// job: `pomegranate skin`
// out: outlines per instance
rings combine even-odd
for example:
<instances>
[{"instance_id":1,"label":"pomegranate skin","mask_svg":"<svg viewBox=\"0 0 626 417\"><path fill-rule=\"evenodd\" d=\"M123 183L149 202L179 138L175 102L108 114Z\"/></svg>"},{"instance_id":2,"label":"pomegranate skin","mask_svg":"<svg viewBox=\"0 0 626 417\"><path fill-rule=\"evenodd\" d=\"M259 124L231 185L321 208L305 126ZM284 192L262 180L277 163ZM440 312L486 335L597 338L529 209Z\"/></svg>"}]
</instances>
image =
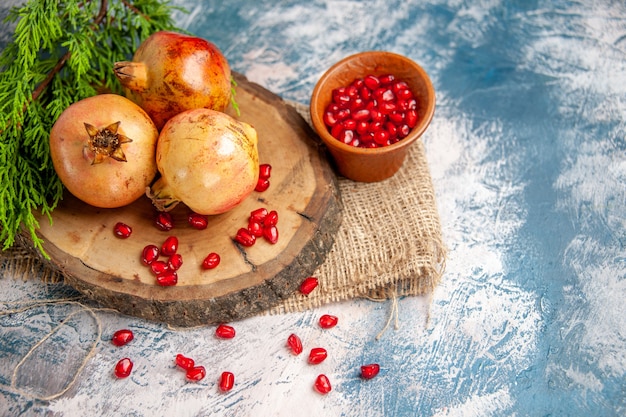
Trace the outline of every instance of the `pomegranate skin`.
<instances>
[{"instance_id":1,"label":"pomegranate skin","mask_svg":"<svg viewBox=\"0 0 626 417\"><path fill-rule=\"evenodd\" d=\"M231 101L231 71L228 62L222 53L213 43L201 38L168 31L161 31L155 33L146 39L135 52L132 62L118 62L114 64L114 72L124 88L126 97L141 106L153 120L159 131L171 117L188 109L206 108L223 112Z\"/></svg>"},{"instance_id":2,"label":"pomegranate skin","mask_svg":"<svg viewBox=\"0 0 626 417\"><path fill-rule=\"evenodd\" d=\"M54 168L62 183L71 194L88 204L101 208L115 208L127 205L144 195L145 189L155 177L157 170L155 158L158 132L151 119L139 106L122 96L113 94L103 94L81 100L69 106L58 118L50 132L50 153ZM107 157L95 164L93 154L88 151L89 134L85 122L100 130L120 121L117 132L132 140L121 145L126 162Z\"/></svg>"},{"instance_id":3,"label":"pomegranate skin","mask_svg":"<svg viewBox=\"0 0 626 417\"><path fill-rule=\"evenodd\" d=\"M254 190L259 174L259 166L256 130L249 124L239 121L222 112L201 108L185 111L171 118L162 129L158 140L156 160L161 177L145 192L159 211L168 211L181 202L197 214L210 215L225 213L240 204Z\"/></svg>"}]
</instances>

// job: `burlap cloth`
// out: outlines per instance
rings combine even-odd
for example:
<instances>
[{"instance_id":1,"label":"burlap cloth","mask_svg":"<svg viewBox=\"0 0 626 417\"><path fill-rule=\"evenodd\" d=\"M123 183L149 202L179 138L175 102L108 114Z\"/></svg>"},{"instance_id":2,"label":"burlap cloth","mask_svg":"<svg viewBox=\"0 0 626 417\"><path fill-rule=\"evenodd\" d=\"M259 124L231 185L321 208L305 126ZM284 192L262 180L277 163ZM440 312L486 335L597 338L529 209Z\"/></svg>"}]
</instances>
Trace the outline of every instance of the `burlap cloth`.
<instances>
[{"instance_id":1,"label":"burlap cloth","mask_svg":"<svg viewBox=\"0 0 626 417\"><path fill-rule=\"evenodd\" d=\"M296 312L330 303L359 298L382 300L428 293L439 283L445 266L446 249L442 240L439 216L432 182L422 140L413 144L401 169L392 178L376 183L359 183L340 177L338 181L343 205L343 221L337 233L335 242L325 261L313 274L319 281L319 287L306 297L297 293L272 309L268 313ZM59 282L63 280L61 273L41 259L26 242L19 242L11 248L0 252L0 272L3 277L11 276L24 279L39 278L47 282ZM294 107L310 125L308 107L298 103L288 103Z\"/></svg>"}]
</instances>

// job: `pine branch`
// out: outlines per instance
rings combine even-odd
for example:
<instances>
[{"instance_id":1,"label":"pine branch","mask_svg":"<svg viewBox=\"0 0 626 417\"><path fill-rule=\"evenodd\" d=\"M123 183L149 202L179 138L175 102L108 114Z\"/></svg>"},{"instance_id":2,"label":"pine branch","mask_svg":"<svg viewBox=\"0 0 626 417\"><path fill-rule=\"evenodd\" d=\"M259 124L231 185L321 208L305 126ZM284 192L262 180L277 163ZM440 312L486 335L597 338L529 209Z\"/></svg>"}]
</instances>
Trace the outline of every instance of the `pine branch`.
<instances>
[{"instance_id":1,"label":"pine branch","mask_svg":"<svg viewBox=\"0 0 626 417\"><path fill-rule=\"evenodd\" d=\"M0 240L4 250L12 246L18 233L28 233L35 246L45 255L41 240L36 233L40 214L49 216L63 196L63 187L52 166L49 151L49 131L61 112L74 102L95 94L101 88L120 93L121 89L112 70L113 62L130 59L141 41L158 30L181 30L174 26L171 14L176 8L169 6L167 0L102 0L96 2L80 0L66 0L62 2L43 0L29 0L22 6L12 8L6 21L16 22L13 39L0 54L0 162Z\"/></svg>"}]
</instances>

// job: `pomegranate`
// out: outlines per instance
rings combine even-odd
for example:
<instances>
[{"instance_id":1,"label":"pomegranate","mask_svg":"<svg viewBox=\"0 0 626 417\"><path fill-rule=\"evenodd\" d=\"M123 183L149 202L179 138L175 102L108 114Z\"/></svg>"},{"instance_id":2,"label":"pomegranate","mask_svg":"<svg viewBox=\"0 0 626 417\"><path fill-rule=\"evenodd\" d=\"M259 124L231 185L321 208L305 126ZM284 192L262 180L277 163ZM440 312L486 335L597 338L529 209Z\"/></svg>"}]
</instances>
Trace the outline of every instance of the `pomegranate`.
<instances>
[{"instance_id":1,"label":"pomegranate","mask_svg":"<svg viewBox=\"0 0 626 417\"><path fill-rule=\"evenodd\" d=\"M144 109L154 121L159 130L164 126L168 119L185 110L199 108L206 108L224 112L231 99L231 72L228 62L221 52L213 43L201 38L168 31L161 31L155 33L146 39L135 52L132 62L118 62L114 64L114 71L124 88L126 96Z\"/></svg>"},{"instance_id":2,"label":"pomegranate","mask_svg":"<svg viewBox=\"0 0 626 417\"><path fill-rule=\"evenodd\" d=\"M113 208L125 206L139 198L154 178L157 170L155 155L158 132L150 117L141 108L131 101L119 95L111 94L103 94L81 100L69 106L58 118L50 132L50 153L54 168L61 181L70 193L86 203L101 208Z\"/></svg>"},{"instance_id":3,"label":"pomegranate","mask_svg":"<svg viewBox=\"0 0 626 417\"><path fill-rule=\"evenodd\" d=\"M203 108L185 111L171 118L163 128L159 136L156 157L157 165L161 176L146 193L159 211L169 211L181 201L196 213L208 215L224 213L241 203L255 188L259 173L259 166L256 131L251 125L236 120L224 113Z\"/></svg>"}]
</instances>

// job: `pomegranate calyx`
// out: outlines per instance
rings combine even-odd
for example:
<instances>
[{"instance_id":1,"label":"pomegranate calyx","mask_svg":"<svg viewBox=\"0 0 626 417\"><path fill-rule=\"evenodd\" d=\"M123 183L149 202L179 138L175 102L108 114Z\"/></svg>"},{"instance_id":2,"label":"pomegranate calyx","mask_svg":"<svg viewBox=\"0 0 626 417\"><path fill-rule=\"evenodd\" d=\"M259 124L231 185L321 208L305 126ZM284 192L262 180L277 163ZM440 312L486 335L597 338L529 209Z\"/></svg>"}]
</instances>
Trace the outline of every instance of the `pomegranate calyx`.
<instances>
[{"instance_id":1,"label":"pomegranate calyx","mask_svg":"<svg viewBox=\"0 0 626 417\"><path fill-rule=\"evenodd\" d=\"M172 189L164 178L160 177L151 187L146 187L146 196L150 199L157 210L163 212L167 212L173 209L180 201L174 194Z\"/></svg>"},{"instance_id":2,"label":"pomegranate calyx","mask_svg":"<svg viewBox=\"0 0 626 417\"><path fill-rule=\"evenodd\" d=\"M117 132L121 122L119 121L100 129L88 123L84 123L85 128L89 136L87 145L90 152L93 156L92 165L102 163L106 157L110 157L117 161L124 162L128 161L121 147L122 144L131 142L133 140Z\"/></svg>"},{"instance_id":3,"label":"pomegranate calyx","mask_svg":"<svg viewBox=\"0 0 626 417\"><path fill-rule=\"evenodd\" d=\"M148 78L146 65L142 62L121 61L114 63L113 68L114 73L122 85L124 87L135 92L144 92L148 90Z\"/></svg>"}]
</instances>

